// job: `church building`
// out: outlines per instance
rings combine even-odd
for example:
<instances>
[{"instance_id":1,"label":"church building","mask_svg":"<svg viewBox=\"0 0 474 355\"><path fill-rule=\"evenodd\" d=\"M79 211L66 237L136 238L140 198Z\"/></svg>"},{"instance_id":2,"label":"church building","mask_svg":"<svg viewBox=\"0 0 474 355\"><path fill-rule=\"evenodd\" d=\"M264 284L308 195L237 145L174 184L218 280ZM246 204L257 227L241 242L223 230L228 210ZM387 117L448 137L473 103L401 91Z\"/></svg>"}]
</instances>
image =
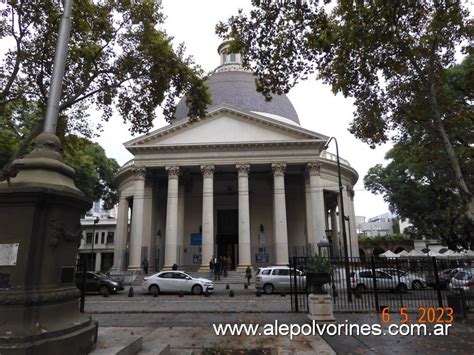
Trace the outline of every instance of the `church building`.
<instances>
[{"instance_id":1,"label":"church building","mask_svg":"<svg viewBox=\"0 0 474 355\"><path fill-rule=\"evenodd\" d=\"M226 54L226 42L217 48L222 63L206 81L213 98L206 117L193 122L189 121L184 98L178 103L174 123L124 143L126 147L135 157L121 168L116 178L120 197L115 238L114 269L122 271L138 271L146 257L152 270L170 269L176 263L182 270L209 271L209 261L214 257L226 256L236 270L245 270L246 266L287 265L291 255L311 245L316 251L318 242L326 241L327 230L330 230L333 256L343 256L341 224L345 222L351 256L359 256L353 202L354 195L353 188L359 176L346 160L340 158L343 190L339 191L336 156L323 150L330 137L301 127L296 111L286 95L276 96L268 103L256 90L254 75L242 68L240 54ZM342 198L345 216L340 215L338 206Z\"/></svg>"}]
</instances>

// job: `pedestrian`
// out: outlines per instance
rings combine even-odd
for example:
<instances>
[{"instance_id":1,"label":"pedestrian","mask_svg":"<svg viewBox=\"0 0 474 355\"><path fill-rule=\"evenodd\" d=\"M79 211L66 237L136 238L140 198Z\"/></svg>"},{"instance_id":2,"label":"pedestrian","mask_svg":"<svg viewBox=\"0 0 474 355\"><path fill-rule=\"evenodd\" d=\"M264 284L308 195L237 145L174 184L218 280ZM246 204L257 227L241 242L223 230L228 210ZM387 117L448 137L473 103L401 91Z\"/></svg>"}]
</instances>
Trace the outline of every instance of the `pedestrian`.
<instances>
[{"instance_id":1,"label":"pedestrian","mask_svg":"<svg viewBox=\"0 0 474 355\"><path fill-rule=\"evenodd\" d=\"M227 261L225 256L222 256L220 261L221 267L221 271L224 277L227 277Z\"/></svg>"},{"instance_id":2,"label":"pedestrian","mask_svg":"<svg viewBox=\"0 0 474 355\"><path fill-rule=\"evenodd\" d=\"M249 265L248 265L245 272L245 277L247 280L247 285L250 285L250 280L252 277L252 271Z\"/></svg>"},{"instance_id":3,"label":"pedestrian","mask_svg":"<svg viewBox=\"0 0 474 355\"><path fill-rule=\"evenodd\" d=\"M148 274L148 271L149 263L146 257L145 257L142 262L142 264L143 270L145 274Z\"/></svg>"},{"instance_id":4,"label":"pedestrian","mask_svg":"<svg viewBox=\"0 0 474 355\"><path fill-rule=\"evenodd\" d=\"M209 268L210 270L209 275L209 279L211 279L213 275L214 271L214 265L213 258L211 258L209 262Z\"/></svg>"},{"instance_id":5,"label":"pedestrian","mask_svg":"<svg viewBox=\"0 0 474 355\"><path fill-rule=\"evenodd\" d=\"M218 258L215 258L214 261L214 279L215 281L219 280L220 281L221 266Z\"/></svg>"},{"instance_id":6,"label":"pedestrian","mask_svg":"<svg viewBox=\"0 0 474 355\"><path fill-rule=\"evenodd\" d=\"M178 266L175 262L172 266L172 270L174 271L178 270Z\"/></svg>"}]
</instances>

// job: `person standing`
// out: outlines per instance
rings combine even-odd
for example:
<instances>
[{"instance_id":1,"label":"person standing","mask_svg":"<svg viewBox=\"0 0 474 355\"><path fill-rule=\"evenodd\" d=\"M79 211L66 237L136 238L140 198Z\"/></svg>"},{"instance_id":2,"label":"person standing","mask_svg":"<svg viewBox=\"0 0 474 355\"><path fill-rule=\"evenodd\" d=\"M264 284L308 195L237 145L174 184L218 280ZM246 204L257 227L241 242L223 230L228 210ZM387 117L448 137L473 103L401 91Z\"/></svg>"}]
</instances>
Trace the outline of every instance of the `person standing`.
<instances>
[{"instance_id":1,"label":"person standing","mask_svg":"<svg viewBox=\"0 0 474 355\"><path fill-rule=\"evenodd\" d=\"M224 277L227 277L227 261L225 256L222 256L220 260L222 273Z\"/></svg>"},{"instance_id":2,"label":"person standing","mask_svg":"<svg viewBox=\"0 0 474 355\"><path fill-rule=\"evenodd\" d=\"M210 268L209 275L209 279L211 279L214 272L214 258L211 258L209 262L209 270Z\"/></svg>"},{"instance_id":3,"label":"person standing","mask_svg":"<svg viewBox=\"0 0 474 355\"><path fill-rule=\"evenodd\" d=\"M252 277L252 271L249 265L248 265L245 272L245 276L247 280L247 285L250 285L250 280Z\"/></svg>"},{"instance_id":4,"label":"person standing","mask_svg":"<svg viewBox=\"0 0 474 355\"><path fill-rule=\"evenodd\" d=\"M219 280L220 281L221 266L218 258L215 258L214 261L214 277L215 281Z\"/></svg>"},{"instance_id":5,"label":"person standing","mask_svg":"<svg viewBox=\"0 0 474 355\"><path fill-rule=\"evenodd\" d=\"M148 274L148 271L149 263L146 257L145 257L142 262L142 264L143 270L145 274Z\"/></svg>"}]
</instances>

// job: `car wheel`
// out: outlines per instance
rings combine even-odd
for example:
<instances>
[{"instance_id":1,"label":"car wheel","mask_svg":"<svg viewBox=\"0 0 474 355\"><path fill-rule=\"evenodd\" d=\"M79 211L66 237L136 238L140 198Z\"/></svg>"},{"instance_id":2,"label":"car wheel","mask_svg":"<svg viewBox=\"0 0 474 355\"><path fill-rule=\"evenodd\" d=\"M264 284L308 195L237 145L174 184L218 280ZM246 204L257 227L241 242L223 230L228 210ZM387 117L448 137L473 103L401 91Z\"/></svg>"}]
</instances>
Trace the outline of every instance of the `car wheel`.
<instances>
[{"instance_id":1,"label":"car wheel","mask_svg":"<svg viewBox=\"0 0 474 355\"><path fill-rule=\"evenodd\" d=\"M263 288L263 289L266 295L267 294L272 294L274 290L274 286L271 284L265 284Z\"/></svg>"},{"instance_id":2,"label":"car wheel","mask_svg":"<svg viewBox=\"0 0 474 355\"><path fill-rule=\"evenodd\" d=\"M149 288L150 293L153 295L156 295L154 294L158 295L159 293L159 287L156 285L151 285Z\"/></svg>"},{"instance_id":3,"label":"car wheel","mask_svg":"<svg viewBox=\"0 0 474 355\"><path fill-rule=\"evenodd\" d=\"M194 285L191 290L193 294L198 295L200 295L203 291L203 290L202 286L198 285Z\"/></svg>"},{"instance_id":4,"label":"car wheel","mask_svg":"<svg viewBox=\"0 0 474 355\"><path fill-rule=\"evenodd\" d=\"M103 285L99 287L99 292L101 295L105 297L109 295L109 291L107 287Z\"/></svg>"},{"instance_id":5,"label":"car wheel","mask_svg":"<svg viewBox=\"0 0 474 355\"><path fill-rule=\"evenodd\" d=\"M418 280L416 280L412 282L412 288L415 290L421 290L423 287L423 283Z\"/></svg>"},{"instance_id":6,"label":"car wheel","mask_svg":"<svg viewBox=\"0 0 474 355\"><path fill-rule=\"evenodd\" d=\"M396 290L401 293L405 293L407 290L408 289L406 284L402 283L401 282L398 286L397 284Z\"/></svg>"},{"instance_id":7,"label":"car wheel","mask_svg":"<svg viewBox=\"0 0 474 355\"><path fill-rule=\"evenodd\" d=\"M358 284L356 288L355 287L355 292L360 294L365 292L366 290L366 286L363 284Z\"/></svg>"}]
</instances>

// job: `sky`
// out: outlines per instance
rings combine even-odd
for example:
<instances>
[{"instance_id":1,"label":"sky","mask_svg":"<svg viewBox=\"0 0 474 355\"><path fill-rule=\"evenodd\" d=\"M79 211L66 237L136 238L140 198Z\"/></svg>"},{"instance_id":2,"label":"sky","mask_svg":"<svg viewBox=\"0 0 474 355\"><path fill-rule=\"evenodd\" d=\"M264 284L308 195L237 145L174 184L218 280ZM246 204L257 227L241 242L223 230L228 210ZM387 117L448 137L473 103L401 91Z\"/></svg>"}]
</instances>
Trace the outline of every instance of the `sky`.
<instances>
[{"instance_id":1,"label":"sky","mask_svg":"<svg viewBox=\"0 0 474 355\"><path fill-rule=\"evenodd\" d=\"M358 140L347 131L353 116L354 108L351 98L345 98L341 95L334 95L329 87L314 79L310 79L297 85L288 95L298 114L301 126L307 129L329 136L334 136L338 141L340 156L349 161L351 165L359 173L359 180L354 188L355 192L354 202L356 215L368 218L388 212L388 206L380 195L377 196L363 189L363 179L369 168L379 163L384 164L384 156L392 145L386 144L372 149L366 144ZM224 21L236 13L240 7L247 11L250 7L250 1L235 0L231 1L213 0L163 0L163 10L167 18L163 27L168 34L174 37L174 45L184 42L187 49L187 54L192 55L197 63L207 72L214 70L219 64L219 57L217 53L217 47L222 42L215 33L215 26L217 22ZM121 165L131 159L132 155L123 147L123 143L133 138L129 132L128 128L118 116L104 124L104 132L95 140L104 147L108 156L116 159ZM154 124L155 128L159 128L167 124L162 118ZM335 154L335 146L332 142L327 150Z\"/></svg>"}]
</instances>

